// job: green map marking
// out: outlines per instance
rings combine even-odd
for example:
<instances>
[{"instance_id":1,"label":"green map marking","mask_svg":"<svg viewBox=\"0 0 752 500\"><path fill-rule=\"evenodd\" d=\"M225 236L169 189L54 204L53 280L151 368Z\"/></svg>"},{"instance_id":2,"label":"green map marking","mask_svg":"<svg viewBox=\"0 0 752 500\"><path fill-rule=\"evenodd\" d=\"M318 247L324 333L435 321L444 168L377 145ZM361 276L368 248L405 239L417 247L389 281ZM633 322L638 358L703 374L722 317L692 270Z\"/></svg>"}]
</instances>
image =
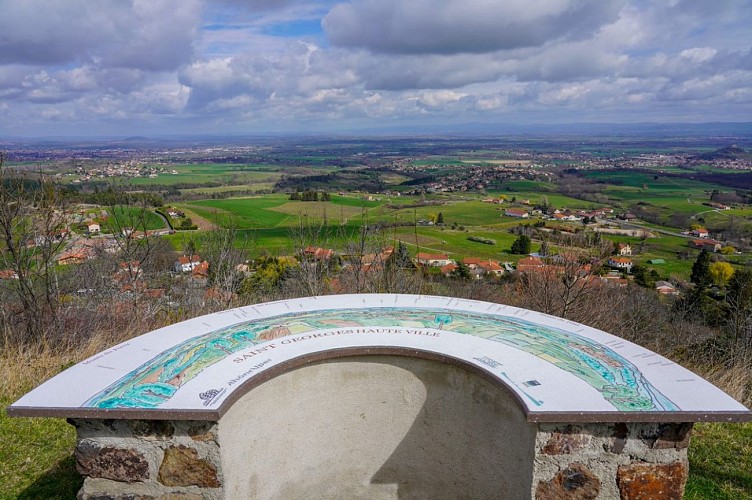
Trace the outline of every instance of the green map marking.
<instances>
[{"instance_id":1,"label":"green map marking","mask_svg":"<svg viewBox=\"0 0 752 500\"><path fill-rule=\"evenodd\" d=\"M259 350L264 349L264 343L287 336L332 328L369 327L437 328L486 339L504 344L535 356L579 378L597 390L616 410L628 412L641 411L676 411L680 409L650 384L637 367L611 349L586 337L554 327L540 325L518 318L502 315L435 308L381 307L331 309L285 314L240 323L187 340L161 353L106 388L87 401L83 406L97 408L157 408L169 400L182 385L193 379L206 368L252 346L259 345ZM537 406L541 403L525 393Z\"/></svg>"}]
</instances>

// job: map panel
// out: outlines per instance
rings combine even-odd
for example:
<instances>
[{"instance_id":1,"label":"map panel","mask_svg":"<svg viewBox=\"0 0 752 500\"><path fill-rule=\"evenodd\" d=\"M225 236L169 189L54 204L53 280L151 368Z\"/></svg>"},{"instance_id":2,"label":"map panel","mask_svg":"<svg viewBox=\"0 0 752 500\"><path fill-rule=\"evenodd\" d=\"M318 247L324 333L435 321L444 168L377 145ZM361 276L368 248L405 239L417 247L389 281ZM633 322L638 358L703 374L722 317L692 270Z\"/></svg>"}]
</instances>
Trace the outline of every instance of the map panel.
<instances>
[{"instance_id":1,"label":"map panel","mask_svg":"<svg viewBox=\"0 0 752 500\"><path fill-rule=\"evenodd\" d=\"M725 412L741 418L748 410L720 390L669 360L619 338L579 324L517 308L481 302L445 298L398 295L354 295L310 298L256 305L211 315L157 330L92 357L37 388L9 408L19 414L45 408L65 409L117 412L121 410L167 411L218 410L234 391L253 378L288 361L317 353L349 349L389 347L443 355L476 366L497 379L516 394L528 413L562 412L627 413ZM61 393L60 388L75 381L78 389Z\"/></svg>"}]
</instances>

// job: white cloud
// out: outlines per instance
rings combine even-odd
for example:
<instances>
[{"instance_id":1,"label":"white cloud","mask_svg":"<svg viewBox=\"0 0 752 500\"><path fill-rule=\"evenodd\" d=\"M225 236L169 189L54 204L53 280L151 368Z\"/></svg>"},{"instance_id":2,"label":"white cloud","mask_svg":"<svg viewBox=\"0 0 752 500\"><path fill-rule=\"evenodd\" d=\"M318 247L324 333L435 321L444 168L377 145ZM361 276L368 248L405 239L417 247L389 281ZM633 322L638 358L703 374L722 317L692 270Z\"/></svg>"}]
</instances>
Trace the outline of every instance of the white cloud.
<instances>
[{"instance_id":1,"label":"white cloud","mask_svg":"<svg viewBox=\"0 0 752 500\"><path fill-rule=\"evenodd\" d=\"M340 46L364 48L375 52L392 53L436 53L445 54L490 52L499 50L542 45L555 40L579 39L590 36L603 26L616 20L624 1L620 0L508 0L501 2L486 0L447 0L440 2L428 0L354 0L336 6L323 18L323 26L333 43Z\"/></svg>"},{"instance_id":2,"label":"white cloud","mask_svg":"<svg viewBox=\"0 0 752 500\"><path fill-rule=\"evenodd\" d=\"M312 2L297 0L65 0L0 1L0 107L3 111L2 133L83 130L98 133L109 130L139 133L169 125L170 130L225 131L314 128L378 127L384 124L517 120L521 121L720 120L748 120L752 113L752 1L720 0L711 4L702 0L441 0L319 0ZM316 32L318 19L323 22L325 32Z\"/></svg>"},{"instance_id":3,"label":"white cloud","mask_svg":"<svg viewBox=\"0 0 752 500\"><path fill-rule=\"evenodd\" d=\"M104 66L138 68L152 71L173 69L190 59L192 52L192 41L196 34L200 19L199 0L182 0L178 2L169 0L100 0L93 2L86 0L25 0L20 2L8 1L3 3L0 18L0 63L41 64L93 63Z\"/></svg>"}]
</instances>

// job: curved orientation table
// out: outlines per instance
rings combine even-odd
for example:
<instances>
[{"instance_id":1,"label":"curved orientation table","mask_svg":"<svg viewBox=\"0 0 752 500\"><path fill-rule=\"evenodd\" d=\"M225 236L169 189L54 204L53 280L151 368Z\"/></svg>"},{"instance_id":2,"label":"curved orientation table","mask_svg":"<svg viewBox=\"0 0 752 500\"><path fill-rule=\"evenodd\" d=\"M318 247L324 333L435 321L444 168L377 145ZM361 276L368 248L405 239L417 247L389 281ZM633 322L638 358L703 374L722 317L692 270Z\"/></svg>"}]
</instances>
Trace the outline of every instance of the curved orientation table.
<instances>
[{"instance_id":1,"label":"curved orientation table","mask_svg":"<svg viewBox=\"0 0 752 500\"><path fill-rule=\"evenodd\" d=\"M196 318L147 333L106 350L70 368L29 392L6 410L12 416L45 416L85 418L217 421L244 394L265 381L293 368L327 359L349 356L385 354L430 359L456 364L510 390L529 422L679 422L752 420L752 412L704 379L654 352L604 332L577 323L523 309L491 303L443 297L384 294L323 296L253 305Z\"/></svg>"}]
</instances>

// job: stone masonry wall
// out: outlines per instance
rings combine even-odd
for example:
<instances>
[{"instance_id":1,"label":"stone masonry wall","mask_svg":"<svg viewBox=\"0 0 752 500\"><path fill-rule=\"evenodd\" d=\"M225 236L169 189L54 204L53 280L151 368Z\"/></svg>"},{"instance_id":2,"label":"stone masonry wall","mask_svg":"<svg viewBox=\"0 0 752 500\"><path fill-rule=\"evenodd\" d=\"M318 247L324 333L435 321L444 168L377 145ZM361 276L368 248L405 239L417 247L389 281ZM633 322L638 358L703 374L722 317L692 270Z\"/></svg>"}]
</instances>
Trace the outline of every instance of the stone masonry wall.
<instances>
[{"instance_id":1,"label":"stone masonry wall","mask_svg":"<svg viewBox=\"0 0 752 500\"><path fill-rule=\"evenodd\" d=\"M682 499L688 474L687 450L692 424L641 423L617 424L539 424L536 438L533 483L530 497L536 500L566 500L599 499L642 500ZM78 495L80 500L191 500L224 498L223 479L216 422L180 421L100 420L71 419L78 432L78 442L75 454L78 470L86 479ZM498 471L505 475L511 471Z\"/></svg>"},{"instance_id":2,"label":"stone masonry wall","mask_svg":"<svg viewBox=\"0 0 752 500\"><path fill-rule=\"evenodd\" d=\"M536 453L531 498L542 500L617 499L626 500L665 500L682 498L688 474L687 450L692 424L644 423L617 424L540 424L536 440Z\"/></svg>"},{"instance_id":3,"label":"stone masonry wall","mask_svg":"<svg viewBox=\"0 0 752 500\"><path fill-rule=\"evenodd\" d=\"M69 421L77 428L78 439L75 455L77 469L86 479L77 497L82 500L150 500L154 499L177 500L223 499L223 482L216 423L193 421L95 420L77 419Z\"/></svg>"}]
</instances>

